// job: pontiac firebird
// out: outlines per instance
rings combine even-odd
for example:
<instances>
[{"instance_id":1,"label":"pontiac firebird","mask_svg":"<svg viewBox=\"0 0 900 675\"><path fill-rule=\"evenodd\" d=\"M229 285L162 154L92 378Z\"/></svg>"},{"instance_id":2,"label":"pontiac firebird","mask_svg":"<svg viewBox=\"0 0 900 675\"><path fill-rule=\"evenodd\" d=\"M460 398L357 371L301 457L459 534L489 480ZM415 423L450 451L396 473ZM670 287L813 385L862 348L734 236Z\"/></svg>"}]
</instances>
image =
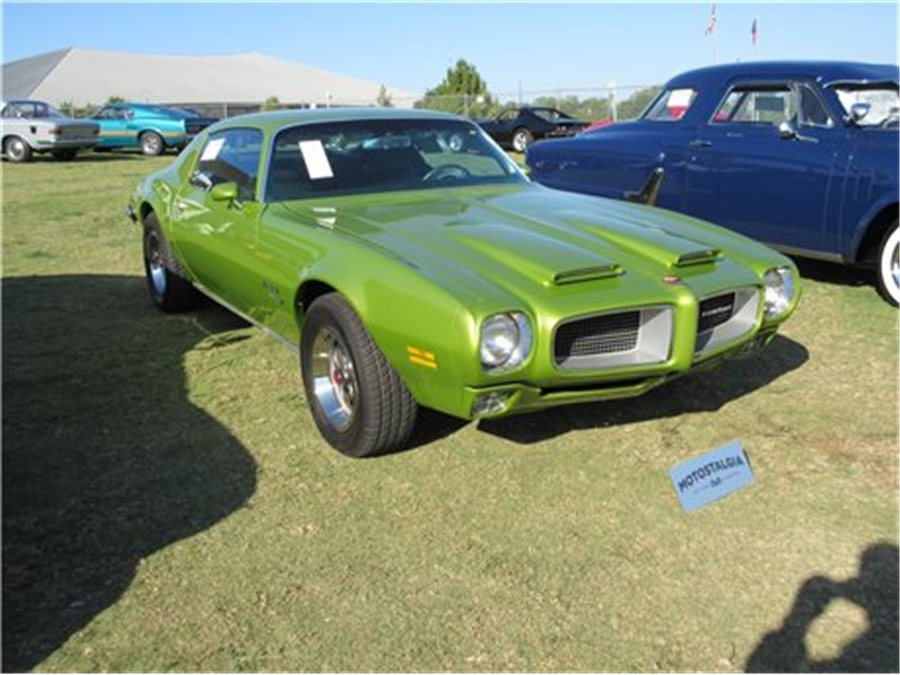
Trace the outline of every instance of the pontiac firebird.
<instances>
[{"instance_id":1,"label":"pontiac firebird","mask_svg":"<svg viewBox=\"0 0 900 675\"><path fill-rule=\"evenodd\" d=\"M203 131L169 167L142 180L125 209L143 231L145 272L152 301L167 313L189 308L200 291L299 350L303 383L315 423L327 442L349 456L373 455L402 447L411 435L419 405L465 419L486 418L566 404L636 396L672 378L768 343L798 301L797 271L790 259L742 236L689 217L646 206L557 191L535 184L474 124L456 116L423 111L329 109L254 114L222 121Z\"/></svg>"}]
</instances>

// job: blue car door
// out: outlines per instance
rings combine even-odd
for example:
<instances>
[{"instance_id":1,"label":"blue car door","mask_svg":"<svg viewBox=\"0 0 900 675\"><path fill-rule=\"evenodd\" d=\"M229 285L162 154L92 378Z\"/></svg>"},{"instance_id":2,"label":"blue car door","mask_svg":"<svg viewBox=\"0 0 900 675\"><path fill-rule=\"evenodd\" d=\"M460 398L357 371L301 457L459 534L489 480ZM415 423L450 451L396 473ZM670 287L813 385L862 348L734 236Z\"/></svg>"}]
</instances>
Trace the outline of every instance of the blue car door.
<instances>
[{"instance_id":1,"label":"blue car door","mask_svg":"<svg viewBox=\"0 0 900 675\"><path fill-rule=\"evenodd\" d=\"M689 212L758 240L784 248L810 252L834 250L837 229L840 167L847 162L843 126L833 119L813 83L787 80L743 83L732 86L710 119L698 129L697 137L691 141Z\"/></svg>"}]
</instances>

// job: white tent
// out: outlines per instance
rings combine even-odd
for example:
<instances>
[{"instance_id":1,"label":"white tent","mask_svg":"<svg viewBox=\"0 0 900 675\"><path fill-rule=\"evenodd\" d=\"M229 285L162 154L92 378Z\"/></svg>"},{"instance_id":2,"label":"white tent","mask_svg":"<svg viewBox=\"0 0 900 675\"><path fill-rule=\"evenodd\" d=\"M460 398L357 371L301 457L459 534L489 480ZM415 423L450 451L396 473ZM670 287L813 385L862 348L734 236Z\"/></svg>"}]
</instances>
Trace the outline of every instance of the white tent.
<instances>
[{"instance_id":1,"label":"white tent","mask_svg":"<svg viewBox=\"0 0 900 675\"><path fill-rule=\"evenodd\" d=\"M193 104L259 104L273 96L285 105L345 105L362 106L375 104L383 84L394 106L410 107L417 96L381 83L370 82L255 53L218 56L171 56L69 48L3 64L2 98L35 98L56 105L69 101L77 107L100 104L115 96L134 102Z\"/></svg>"}]
</instances>

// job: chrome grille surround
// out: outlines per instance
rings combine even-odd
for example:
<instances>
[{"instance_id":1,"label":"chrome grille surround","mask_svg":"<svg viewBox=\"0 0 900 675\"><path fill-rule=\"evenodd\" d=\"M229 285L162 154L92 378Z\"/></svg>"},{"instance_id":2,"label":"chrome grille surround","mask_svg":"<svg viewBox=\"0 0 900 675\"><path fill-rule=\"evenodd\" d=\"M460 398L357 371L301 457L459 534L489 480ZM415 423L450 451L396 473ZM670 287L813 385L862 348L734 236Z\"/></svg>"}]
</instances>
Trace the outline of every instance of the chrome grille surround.
<instances>
[{"instance_id":1,"label":"chrome grille surround","mask_svg":"<svg viewBox=\"0 0 900 675\"><path fill-rule=\"evenodd\" d=\"M556 326L553 338L553 363L559 370L585 370L662 363L668 360L671 350L673 330L673 311L670 305L655 306L607 312L565 320Z\"/></svg>"},{"instance_id":2,"label":"chrome grille surround","mask_svg":"<svg viewBox=\"0 0 900 675\"><path fill-rule=\"evenodd\" d=\"M760 290L756 287L745 287L722 292L702 298L699 306L698 329L695 346L695 356L699 356L736 339L752 331L757 321L760 299ZM730 306L730 311L724 312Z\"/></svg>"}]
</instances>

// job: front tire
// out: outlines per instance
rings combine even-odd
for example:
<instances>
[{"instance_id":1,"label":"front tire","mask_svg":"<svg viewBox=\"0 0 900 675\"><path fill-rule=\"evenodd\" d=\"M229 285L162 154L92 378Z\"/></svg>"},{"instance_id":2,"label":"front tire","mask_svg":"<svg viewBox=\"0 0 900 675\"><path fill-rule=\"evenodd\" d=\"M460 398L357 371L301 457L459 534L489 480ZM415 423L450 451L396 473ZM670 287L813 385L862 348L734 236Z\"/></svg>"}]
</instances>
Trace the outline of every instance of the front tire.
<instances>
[{"instance_id":1,"label":"front tire","mask_svg":"<svg viewBox=\"0 0 900 675\"><path fill-rule=\"evenodd\" d=\"M141 134L140 139L140 147L143 154L149 156L157 156L162 154L165 149L165 144L163 139L158 133L151 131L146 131Z\"/></svg>"},{"instance_id":2,"label":"front tire","mask_svg":"<svg viewBox=\"0 0 900 675\"><path fill-rule=\"evenodd\" d=\"M177 273L178 265L172 254L164 237L156 215L151 212L144 219L144 234L143 245L145 274L151 299L158 308L168 314L192 308L198 304L199 294L190 283Z\"/></svg>"},{"instance_id":3,"label":"front tire","mask_svg":"<svg viewBox=\"0 0 900 675\"><path fill-rule=\"evenodd\" d=\"M301 338L300 355L303 384L315 423L326 441L343 454L353 457L375 456L403 448L414 428L418 406L408 390L375 343L358 316L338 293L330 293L320 297L310 306L305 319Z\"/></svg>"},{"instance_id":4,"label":"front tire","mask_svg":"<svg viewBox=\"0 0 900 675\"><path fill-rule=\"evenodd\" d=\"M879 248L876 271L876 284L878 291L887 302L895 306L900 305L900 231L896 220L888 229L883 238Z\"/></svg>"},{"instance_id":5,"label":"front tire","mask_svg":"<svg viewBox=\"0 0 900 675\"><path fill-rule=\"evenodd\" d=\"M512 139L512 147L516 152L523 153L534 141L533 134L526 128L519 128L514 131Z\"/></svg>"},{"instance_id":6,"label":"front tire","mask_svg":"<svg viewBox=\"0 0 900 675\"><path fill-rule=\"evenodd\" d=\"M32 150L28 143L18 136L11 136L5 140L3 149L4 153L9 160L14 163L24 163L30 161L32 157Z\"/></svg>"}]
</instances>

